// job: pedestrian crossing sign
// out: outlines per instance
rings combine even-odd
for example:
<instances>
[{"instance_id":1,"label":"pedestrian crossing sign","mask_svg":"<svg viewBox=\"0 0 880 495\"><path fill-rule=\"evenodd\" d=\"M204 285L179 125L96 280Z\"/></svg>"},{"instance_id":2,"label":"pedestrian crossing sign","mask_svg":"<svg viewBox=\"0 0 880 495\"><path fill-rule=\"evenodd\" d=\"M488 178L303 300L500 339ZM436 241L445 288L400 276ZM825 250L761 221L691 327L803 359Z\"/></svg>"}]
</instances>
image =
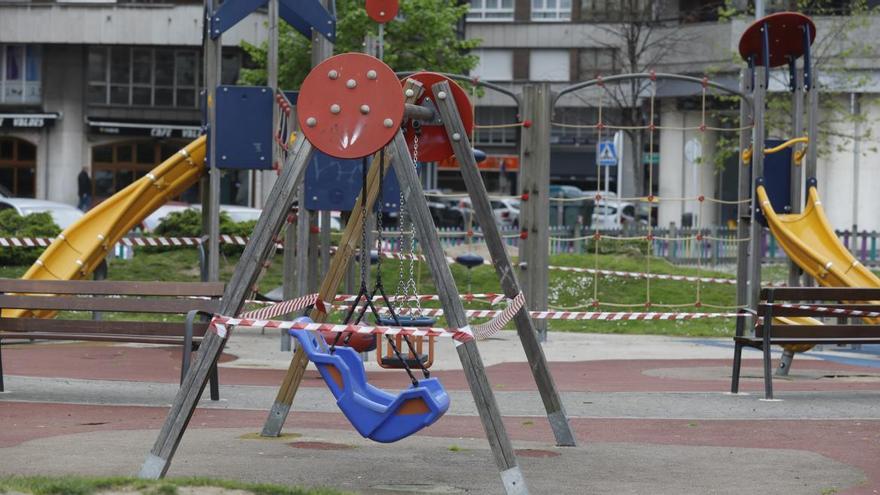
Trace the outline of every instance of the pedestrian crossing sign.
<instances>
[{"instance_id":1,"label":"pedestrian crossing sign","mask_svg":"<svg viewBox=\"0 0 880 495\"><path fill-rule=\"evenodd\" d=\"M597 144L597 162L598 166L612 167L618 165L618 158L613 140L608 140L606 141L599 141Z\"/></svg>"}]
</instances>

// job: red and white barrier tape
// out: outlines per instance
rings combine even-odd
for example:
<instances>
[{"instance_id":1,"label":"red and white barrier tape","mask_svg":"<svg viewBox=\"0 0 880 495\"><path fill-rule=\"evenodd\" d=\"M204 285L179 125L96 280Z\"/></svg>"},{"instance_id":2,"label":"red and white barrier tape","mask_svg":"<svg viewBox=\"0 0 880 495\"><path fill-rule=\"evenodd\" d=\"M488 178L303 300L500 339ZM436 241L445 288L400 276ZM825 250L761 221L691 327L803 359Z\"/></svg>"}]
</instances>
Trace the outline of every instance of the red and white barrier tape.
<instances>
[{"instance_id":1,"label":"red and white barrier tape","mask_svg":"<svg viewBox=\"0 0 880 495\"><path fill-rule=\"evenodd\" d=\"M476 338L482 340L490 337L499 331L512 320L513 316L521 309L524 303L524 294L520 292L511 300L509 300L508 306L495 317L491 320L482 324L473 326L473 332Z\"/></svg>"},{"instance_id":2,"label":"red and white barrier tape","mask_svg":"<svg viewBox=\"0 0 880 495\"><path fill-rule=\"evenodd\" d=\"M873 318L880 318L880 312L876 311L869 311L849 309L839 308L833 308L816 305L810 305L783 303L771 305L774 308L784 308L806 310L822 313L828 313L829 315L846 316Z\"/></svg>"},{"instance_id":3,"label":"red and white barrier tape","mask_svg":"<svg viewBox=\"0 0 880 495\"><path fill-rule=\"evenodd\" d=\"M266 320L235 318L216 316L211 320L210 329L223 338L228 337L228 326L245 326L257 328L292 329L297 329L321 332L368 334L379 335L400 335L418 337L447 337L461 343L473 340L474 336L468 327L460 329L450 329L439 327L396 327L319 323L303 323L291 321Z\"/></svg>"},{"instance_id":4,"label":"red and white barrier tape","mask_svg":"<svg viewBox=\"0 0 880 495\"><path fill-rule=\"evenodd\" d=\"M118 242L126 246L145 247L143 246L156 247L195 246L202 244L202 239L195 237L123 237ZM0 247L48 247L57 238L37 237L33 238L5 237L0 237ZM243 236L221 235L219 240L221 244L227 244L243 246L247 244L248 238Z\"/></svg>"}]
</instances>

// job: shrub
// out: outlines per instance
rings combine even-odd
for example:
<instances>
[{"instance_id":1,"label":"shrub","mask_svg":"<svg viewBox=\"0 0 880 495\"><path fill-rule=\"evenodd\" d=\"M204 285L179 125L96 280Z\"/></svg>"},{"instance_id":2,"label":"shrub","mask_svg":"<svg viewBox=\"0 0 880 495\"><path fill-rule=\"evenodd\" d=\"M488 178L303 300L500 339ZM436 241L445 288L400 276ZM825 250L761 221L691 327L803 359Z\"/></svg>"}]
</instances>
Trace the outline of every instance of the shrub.
<instances>
[{"instance_id":1,"label":"shrub","mask_svg":"<svg viewBox=\"0 0 880 495\"><path fill-rule=\"evenodd\" d=\"M33 213L25 216L19 215L15 210L7 209L0 212L0 237L56 237L62 230L57 226L49 213ZM25 248L5 247L0 249L0 264L11 266L31 265L40 255L43 249L35 248Z\"/></svg>"},{"instance_id":2,"label":"shrub","mask_svg":"<svg viewBox=\"0 0 880 495\"><path fill-rule=\"evenodd\" d=\"M154 235L168 237L201 237L203 233L201 212L194 209L189 209L181 211L172 212L163 219L154 231ZM234 235L250 237L257 221L235 222L224 212L220 212L220 234L225 235ZM223 254L230 255L240 254L243 250L243 246L225 244L220 246ZM153 248L157 251L167 250L173 248Z\"/></svg>"}]
</instances>

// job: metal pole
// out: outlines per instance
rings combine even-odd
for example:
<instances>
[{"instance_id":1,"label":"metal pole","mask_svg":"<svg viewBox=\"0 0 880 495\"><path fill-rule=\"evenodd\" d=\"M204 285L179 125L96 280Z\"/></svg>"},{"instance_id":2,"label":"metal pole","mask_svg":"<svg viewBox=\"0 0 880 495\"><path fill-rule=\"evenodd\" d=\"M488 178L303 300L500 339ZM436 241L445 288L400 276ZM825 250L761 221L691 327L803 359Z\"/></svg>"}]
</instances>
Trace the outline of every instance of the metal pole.
<instances>
[{"instance_id":1,"label":"metal pole","mask_svg":"<svg viewBox=\"0 0 880 495\"><path fill-rule=\"evenodd\" d=\"M861 138L860 107L859 95L855 93L851 93L850 98L850 105L851 113L854 119L853 156L853 184L852 207L852 234L854 239L857 238L859 203L859 180Z\"/></svg>"},{"instance_id":2,"label":"metal pole","mask_svg":"<svg viewBox=\"0 0 880 495\"><path fill-rule=\"evenodd\" d=\"M750 143L750 136L748 131L741 131L736 162L738 177L738 191L737 198L739 202L737 206L737 280L736 303L739 308L748 304L748 296L749 258L748 254L749 244L742 241L748 237L752 220L750 205L742 201L751 197L750 178L751 169L748 165L742 162L741 155L742 151L748 148ZM753 115L744 97L741 97L740 106L740 127L746 127L747 123L753 120ZM752 69L743 69L741 73L740 89L745 94L751 93ZM751 318L737 318L736 327L736 335L740 336L745 335L745 328L751 328Z\"/></svg>"},{"instance_id":3,"label":"metal pole","mask_svg":"<svg viewBox=\"0 0 880 495\"><path fill-rule=\"evenodd\" d=\"M755 180L763 175L763 167L765 136L764 113L766 90L765 77L766 67L757 66L753 69L755 73L754 104L754 122L752 142L752 160L751 164L752 176L749 185L752 201L752 221L750 231L750 243L748 301L748 307L753 310L757 309L760 298L762 247L761 243L763 232L762 226L754 218L760 206L757 202L757 197L754 193Z\"/></svg>"},{"instance_id":4,"label":"metal pole","mask_svg":"<svg viewBox=\"0 0 880 495\"><path fill-rule=\"evenodd\" d=\"M203 227L208 237L207 241L208 245L206 265L207 281L219 281L219 235L220 171L216 164L216 141L215 137L216 127L216 88L220 81L222 41L222 35L212 39L209 33L211 16L215 6L214 0L205 0L205 27L203 33L206 99L208 126L208 188L207 195L203 194Z\"/></svg>"}]
</instances>

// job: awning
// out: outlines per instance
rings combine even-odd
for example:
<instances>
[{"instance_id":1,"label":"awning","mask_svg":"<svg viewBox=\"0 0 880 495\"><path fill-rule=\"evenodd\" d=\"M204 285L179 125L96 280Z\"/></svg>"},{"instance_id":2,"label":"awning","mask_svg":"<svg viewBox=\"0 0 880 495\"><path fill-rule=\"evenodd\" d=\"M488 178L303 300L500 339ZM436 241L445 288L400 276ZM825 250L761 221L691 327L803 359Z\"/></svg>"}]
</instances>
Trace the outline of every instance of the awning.
<instances>
[{"instance_id":1,"label":"awning","mask_svg":"<svg viewBox=\"0 0 880 495\"><path fill-rule=\"evenodd\" d=\"M196 139L201 133L201 126L196 125L142 122L94 120L87 119L87 123L93 132L109 135L144 136L160 138L175 138Z\"/></svg>"},{"instance_id":2,"label":"awning","mask_svg":"<svg viewBox=\"0 0 880 495\"><path fill-rule=\"evenodd\" d=\"M26 129L31 128L42 128L53 122L60 117L60 113L54 112L48 113L0 113L0 128Z\"/></svg>"}]
</instances>

